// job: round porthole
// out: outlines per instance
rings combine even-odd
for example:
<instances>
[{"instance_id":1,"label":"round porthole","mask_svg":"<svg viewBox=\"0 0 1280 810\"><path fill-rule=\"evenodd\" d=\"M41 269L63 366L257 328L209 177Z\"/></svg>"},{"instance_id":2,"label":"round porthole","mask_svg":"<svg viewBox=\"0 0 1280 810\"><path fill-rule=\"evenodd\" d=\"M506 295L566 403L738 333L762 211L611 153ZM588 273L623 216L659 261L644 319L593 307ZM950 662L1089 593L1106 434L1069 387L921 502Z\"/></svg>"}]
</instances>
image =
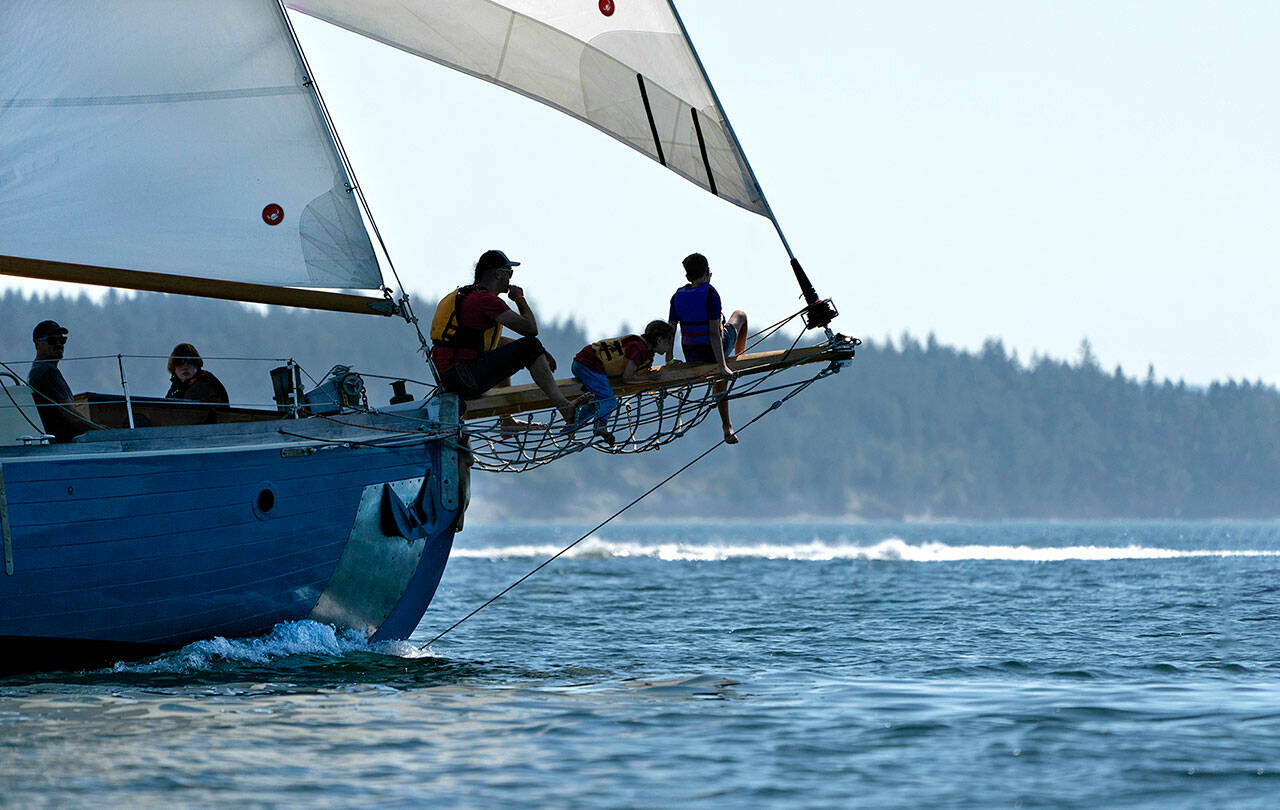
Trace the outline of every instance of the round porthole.
<instances>
[{"instance_id":1,"label":"round porthole","mask_svg":"<svg viewBox=\"0 0 1280 810\"><path fill-rule=\"evenodd\" d=\"M276 504L276 495L271 485L265 484L261 488L254 499L253 504L253 510L256 516L260 519L267 519L275 508Z\"/></svg>"}]
</instances>

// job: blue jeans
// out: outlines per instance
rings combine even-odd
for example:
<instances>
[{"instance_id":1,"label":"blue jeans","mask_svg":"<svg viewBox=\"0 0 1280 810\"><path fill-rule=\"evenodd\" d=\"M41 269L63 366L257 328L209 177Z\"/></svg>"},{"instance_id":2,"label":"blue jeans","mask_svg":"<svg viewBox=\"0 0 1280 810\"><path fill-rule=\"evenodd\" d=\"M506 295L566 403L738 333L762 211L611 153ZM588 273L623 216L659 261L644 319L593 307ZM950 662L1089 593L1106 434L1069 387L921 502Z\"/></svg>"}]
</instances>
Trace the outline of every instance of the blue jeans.
<instances>
[{"instance_id":1,"label":"blue jeans","mask_svg":"<svg viewBox=\"0 0 1280 810\"><path fill-rule=\"evenodd\" d=\"M595 396L595 401L579 408L580 420L594 419L596 426L605 429L607 416L617 408L617 399L606 376L587 367L575 359L571 365L572 374Z\"/></svg>"}]
</instances>

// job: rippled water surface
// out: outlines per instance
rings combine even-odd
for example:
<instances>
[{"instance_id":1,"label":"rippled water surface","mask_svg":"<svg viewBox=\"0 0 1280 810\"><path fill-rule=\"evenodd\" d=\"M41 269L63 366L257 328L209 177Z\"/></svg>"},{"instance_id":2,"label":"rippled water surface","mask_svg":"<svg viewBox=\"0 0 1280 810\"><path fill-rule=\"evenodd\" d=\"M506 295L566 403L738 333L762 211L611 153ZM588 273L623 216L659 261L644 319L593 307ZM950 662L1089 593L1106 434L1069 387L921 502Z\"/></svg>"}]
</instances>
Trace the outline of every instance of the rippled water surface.
<instances>
[{"instance_id":1,"label":"rippled water surface","mask_svg":"<svg viewBox=\"0 0 1280 810\"><path fill-rule=\"evenodd\" d=\"M156 659L90 672L31 675L0 679L0 803L17 806L190 805L235 804L657 807L681 804L722 807L1276 807L1280 800L1280 523L749 524L611 526L424 651L420 645L579 535L578 526L468 527L414 642L369 646L314 623L284 624L263 639L211 639Z\"/></svg>"}]
</instances>

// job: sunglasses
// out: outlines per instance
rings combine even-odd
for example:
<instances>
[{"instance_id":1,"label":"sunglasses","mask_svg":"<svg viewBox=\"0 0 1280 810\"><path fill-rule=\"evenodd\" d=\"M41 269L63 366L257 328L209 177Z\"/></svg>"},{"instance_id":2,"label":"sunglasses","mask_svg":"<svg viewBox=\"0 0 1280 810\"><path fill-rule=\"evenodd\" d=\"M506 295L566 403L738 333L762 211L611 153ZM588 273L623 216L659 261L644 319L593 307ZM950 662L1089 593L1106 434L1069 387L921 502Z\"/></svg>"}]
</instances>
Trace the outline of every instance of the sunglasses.
<instances>
[{"instance_id":1,"label":"sunglasses","mask_svg":"<svg viewBox=\"0 0 1280 810\"><path fill-rule=\"evenodd\" d=\"M54 335L40 338L37 340L54 345L64 345L67 341L67 337L64 335Z\"/></svg>"}]
</instances>

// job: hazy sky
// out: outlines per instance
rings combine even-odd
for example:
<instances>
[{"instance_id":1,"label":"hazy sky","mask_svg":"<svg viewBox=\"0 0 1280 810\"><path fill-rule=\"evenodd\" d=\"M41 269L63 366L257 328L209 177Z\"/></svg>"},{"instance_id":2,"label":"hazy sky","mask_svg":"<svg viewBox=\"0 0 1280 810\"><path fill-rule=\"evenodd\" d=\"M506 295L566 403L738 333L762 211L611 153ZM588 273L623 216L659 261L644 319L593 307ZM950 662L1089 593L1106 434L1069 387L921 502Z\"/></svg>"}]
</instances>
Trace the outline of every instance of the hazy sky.
<instances>
[{"instance_id":1,"label":"hazy sky","mask_svg":"<svg viewBox=\"0 0 1280 810\"><path fill-rule=\"evenodd\" d=\"M1280 2L1036 2L1032 1L863 3L688 0L680 6L688 30L793 248L823 294L836 298L843 332L877 338L906 331L973 348L994 335L1026 359L1034 351L1071 359L1085 336L1104 366L1200 382L1229 377L1280 381L1280 334L1274 313L1280 297L1280 120L1275 83L1280 73ZM725 303L764 324L798 308L797 289L771 225L689 184L625 146L536 102L301 17L298 31L401 276L409 290L432 296L463 282L480 251L497 246L524 263L516 277L542 316L574 316L600 335L664 315L669 294L682 279L679 258L696 249L708 254Z\"/></svg>"}]
</instances>

